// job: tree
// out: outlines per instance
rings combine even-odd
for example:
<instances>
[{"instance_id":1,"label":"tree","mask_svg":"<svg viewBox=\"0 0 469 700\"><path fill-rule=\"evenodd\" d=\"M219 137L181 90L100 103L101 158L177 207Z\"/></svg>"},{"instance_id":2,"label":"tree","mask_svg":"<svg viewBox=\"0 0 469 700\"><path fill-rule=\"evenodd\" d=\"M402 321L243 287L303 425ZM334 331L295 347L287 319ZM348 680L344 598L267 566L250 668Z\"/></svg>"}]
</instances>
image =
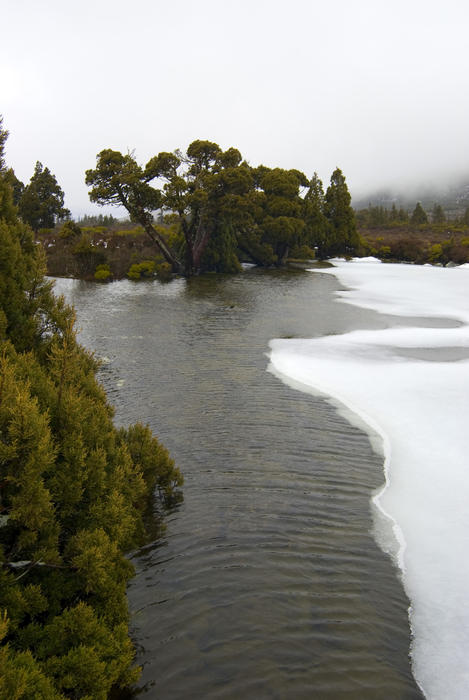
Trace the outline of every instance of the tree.
<instances>
[{"instance_id":1,"label":"tree","mask_svg":"<svg viewBox=\"0 0 469 700\"><path fill-rule=\"evenodd\" d=\"M350 255L356 252L359 245L359 241L354 212L351 206L351 197L342 171L338 167L333 173L325 197L324 212L329 224L329 229L324 248L321 252L321 257L328 257L341 254Z\"/></svg>"},{"instance_id":2,"label":"tree","mask_svg":"<svg viewBox=\"0 0 469 700\"><path fill-rule=\"evenodd\" d=\"M76 340L73 311L52 294L51 284L44 279L44 262L40 247L35 245L30 227L18 219L12 203L11 187L3 164L0 176L0 698L38 697L54 700L66 697L106 700L114 687L122 687L134 682L139 674L134 665L134 650L129 638L126 587L134 569L123 553L140 541L144 532L142 511L156 489L164 502L174 497L183 479L163 446L144 425L117 430L112 422L113 412L96 378L97 362ZM0 130L0 162L3 162L4 131Z\"/></svg>"},{"instance_id":3,"label":"tree","mask_svg":"<svg viewBox=\"0 0 469 700\"><path fill-rule=\"evenodd\" d=\"M305 224L303 216L303 201L300 197L300 186L306 187L308 183L306 176L298 170L287 170L279 168L265 169L260 181L261 188L264 193L264 215L261 225L262 241L271 246L277 265L283 265L292 246L300 244Z\"/></svg>"},{"instance_id":4,"label":"tree","mask_svg":"<svg viewBox=\"0 0 469 700\"><path fill-rule=\"evenodd\" d=\"M432 223L438 224L442 224L445 223L446 219L445 214L443 209L440 204L436 204L433 206L432 213Z\"/></svg>"},{"instance_id":5,"label":"tree","mask_svg":"<svg viewBox=\"0 0 469 700\"><path fill-rule=\"evenodd\" d=\"M323 257L323 253L325 249L328 231L328 222L324 213L325 207L325 198L323 184L317 173L315 172L309 184L309 188L304 199L304 215L306 230L306 244L317 250L318 257Z\"/></svg>"},{"instance_id":6,"label":"tree","mask_svg":"<svg viewBox=\"0 0 469 700\"><path fill-rule=\"evenodd\" d=\"M427 215L420 202L417 203L413 212L410 219L410 223L413 225L420 225L428 223L428 219Z\"/></svg>"},{"instance_id":7,"label":"tree","mask_svg":"<svg viewBox=\"0 0 469 700\"><path fill-rule=\"evenodd\" d=\"M175 272L183 272L187 275L197 274L204 266L204 256L210 241L218 236L231 246L226 234L237 215L233 206L237 199L244 196L253 185L249 166L242 164L240 152L233 148L224 151L214 142L197 140L190 144L185 154L177 150L172 153L162 152L151 158L144 167L139 166L132 154L123 155L119 152L108 149L98 154L96 169L86 171L86 184L91 187L90 200L102 204L114 204L124 206L129 213L131 220L141 225ZM174 250L153 222L153 211L164 209L177 217L182 235L182 251Z\"/></svg>"},{"instance_id":8,"label":"tree","mask_svg":"<svg viewBox=\"0 0 469 700\"><path fill-rule=\"evenodd\" d=\"M25 188L24 183L21 182L16 176L13 169L9 168L5 173L5 177L12 190L14 204L18 205Z\"/></svg>"},{"instance_id":9,"label":"tree","mask_svg":"<svg viewBox=\"0 0 469 700\"><path fill-rule=\"evenodd\" d=\"M40 228L53 228L57 221L70 216L70 211L64 207L64 194L53 174L38 161L29 184L25 187L18 203L20 216L24 222L30 225L36 233Z\"/></svg>"}]
</instances>

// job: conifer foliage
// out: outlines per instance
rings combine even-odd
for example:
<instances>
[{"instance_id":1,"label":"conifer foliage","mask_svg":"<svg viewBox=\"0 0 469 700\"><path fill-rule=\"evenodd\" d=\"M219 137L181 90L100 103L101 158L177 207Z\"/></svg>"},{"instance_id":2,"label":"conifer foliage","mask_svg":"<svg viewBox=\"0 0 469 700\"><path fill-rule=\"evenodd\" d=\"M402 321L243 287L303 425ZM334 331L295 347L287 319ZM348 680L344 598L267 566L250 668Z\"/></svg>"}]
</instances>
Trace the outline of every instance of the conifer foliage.
<instances>
[{"instance_id":1,"label":"conifer foliage","mask_svg":"<svg viewBox=\"0 0 469 700\"><path fill-rule=\"evenodd\" d=\"M42 228L53 228L57 221L70 217L70 211L64 207L64 194L54 175L38 161L29 184L22 191L18 204L20 216L24 222L29 224L35 232Z\"/></svg>"},{"instance_id":2,"label":"conifer foliage","mask_svg":"<svg viewBox=\"0 0 469 700\"><path fill-rule=\"evenodd\" d=\"M0 638L0 698L107 699L113 687L123 687L135 681L139 672L134 666L134 650L128 635L126 587L134 569L123 553L140 540L144 531L141 512L156 488L164 499L172 499L183 480L166 450L143 424L117 430L112 423L113 411L95 377L97 365L93 357L76 342L73 310L52 294L51 284L44 279L44 260L28 226L18 219L2 156L7 133L0 122Z\"/></svg>"}]
</instances>

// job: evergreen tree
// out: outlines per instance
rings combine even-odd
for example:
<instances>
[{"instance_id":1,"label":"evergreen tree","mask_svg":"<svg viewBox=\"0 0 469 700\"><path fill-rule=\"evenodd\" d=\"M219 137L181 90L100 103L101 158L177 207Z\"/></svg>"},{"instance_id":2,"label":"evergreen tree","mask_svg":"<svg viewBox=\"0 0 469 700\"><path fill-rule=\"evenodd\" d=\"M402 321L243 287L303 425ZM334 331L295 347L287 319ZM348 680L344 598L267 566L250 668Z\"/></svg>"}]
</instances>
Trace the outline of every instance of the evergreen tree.
<instances>
[{"instance_id":1,"label":"evergreen tree","mask_svg":"<svg viewBox=\"0 0 469 700\"><path fill-rule=\"evenodd\" d=\"M18 203L20 216L24 222L30 225L36 233L40 228L53 228L58 220L70 217L70 211L64 207L64 194L53 174L38 161L35 167L34 173L29 183L24 189Z\"/></svg>"},{"instance_id":2,"label":"evergreen tree","mask_svg":"<svg viewBox=\"0 0 469 700\"><path fill-rule=\"evenodd\" d=\"M420 225L428 223L428 219L427 215L420 202L417 203L413 212L410 219L410 223L413 225Z\"/></svg>"},{"instance_id":3,"label":"evergreen tree","mask_svg":"<svg viewBox=\"0 0 469 700\"><path fill-rule=\"evenodd\" d=\"M409 215L407 211L402 207L399 210L398 219L400 223L407 223L409 220Z\"/></svg>"},{"instance_id":4,"label":"evergreen tree","mask_svg":"<svg viewBox=\"0 0 469 700\"><path fill-rule=\"evenodd\" d=\"M92 356L77 343L72 310L52 294L51 285L44 280L43 258L28 226L17 219L3 159L4 131L0 130L0 296L0 698L89 699L105 700L113 687L123 687L136 680L139 670L133 667L134 651L128 635L126 585L134 570L123 553L141 539L144 529L141 511L156 488L164 501L172 498L183 480L164 447L141 424L117 431L112 422L113 412L95 376L97 365Z\"/></svg>"},{"instance_id":5,"label":"evergreen tree","mask_svg":"<svg viewBox=\"0 0 469 700\"><path fill-rule=\"evenodd\" d=\"M311 247L317 249L318 257L322 257L326 246L326 242L328 234L328 222L324 212L325 208L325 198L323 184L317 173L315 172L309 184L309 187L304 199L304 214L306 233L306 243Z\"/></svg>"},{"instance_id":6,"label":"evergreen tree","mask_svg":"<svg viewBox=\"0 0 469 700\"><path fill-rule=\"evenodd\" d=\"M432 222L436 224L441 224L445 223L446 219L445 214L443 209L440 204L436 204L433 206L432 213Z\"/></svg>"},{"instance_id":7,"label":"evergreen tree","mask_svg":"<svg viewBox=\"0 0 469 700\"><path fill-rule=\"evenodd\" d=\"M204 267L204 256L211 239L219 240L223 250L219 257L231 266L233 259L227 248L232 248L232 228L238 215L236 204L253 185L249 167L241 161L241 155L237 149L231 148L224 152L215 142L196 140L189 145L185 154L177 150L173 153L162 152L150 159L145 167L141 167L132 156L107 149L98 154L96 169L86 171L86 183L91 186L90 199L100 204L117 204L126 208L132 220L142 226L149 237L156 243L165 259L175 272L183 272L188 276L199 273ZM175 250L153 222L153 212L164 209L173 213L178 221L182 235L183 251ZM208 260L215 253L213 244L207 255ZM155 179L160 187L150 185Z\"/></svg>"},{"instance_id":8,"label":"evergreen tree","mask_svg":"<svg viewBox=\"0 0 469 700\"><path fill-rule=\"evenodd\" d=\"M329 230L324 249L320 254L324 257L329 257L335 255L351 255L357 251L359 244L359 239L354 212L351 206L351 197L342 171L338 168L332 173L330 184L326 192L324 212L329 224Z\"/></svg>"},{"instance_id":9,"label":"evergreen tree","mask_svg":"<svg viewBox=\"0 0 469 700\"><path fill-rule=\"evenodd\" d=\"M303 201L300 197L300 187L307 186L308 182L305 175L296 169L287 170L279 168L265 169L260 182L264 195L264 214L260 228L263 243L269 245L273 251L275 262L279 265L284 264L291 247L301 243L305 226L303 215Z\"/></svg>"}]
</instances>

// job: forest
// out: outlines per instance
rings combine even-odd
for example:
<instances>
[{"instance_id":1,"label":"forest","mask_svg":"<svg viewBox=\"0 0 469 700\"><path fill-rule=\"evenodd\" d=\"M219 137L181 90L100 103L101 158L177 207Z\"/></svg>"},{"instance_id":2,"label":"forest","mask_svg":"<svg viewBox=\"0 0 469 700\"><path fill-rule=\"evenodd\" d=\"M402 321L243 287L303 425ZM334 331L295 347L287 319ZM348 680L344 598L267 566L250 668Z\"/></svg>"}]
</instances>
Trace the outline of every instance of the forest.
<instances>
[{"instance_id":1,"label":"forest","mask_svg":"<svg viewBox=\"0 0 469 700\"><path fill-rule=\"evenodd\" d=\"M77 342L73 310L53 294L52 283L45 278L45 258L42 248L35 243L33 228L20 219L14 200L12 174L4 162L4 147L8 134L0 122L0 635L0 699L41 698L49 700L62 698L105 699L116 689L126 687L137 679L140 671L134 662L135 650L129 637L126 586L134 571L125 553L145 540L145 513L155 514L180 493L182 477L168 453L144 424L117 429L113 423L113 411L96 376L98 361Z\"/></svg>"},{"instance_id":2,"label":"forest","mask_svg":"<svg viewBox=\"0 0 469 700\"><path fill-rule=\"evenodd\" d=\"M343 172L337 167L326 191L316 173L310 181L300 170L249 166L235 147L224 151L214 142L197 140L190 144L186 151L162 152L150 159L145 166L138 165L133 155L107 149L98 154L96 168L86 171L90 200L101 205L118 205L128 213L127 231L135 238L144 233L151 246L151 261L145 261L163 274L176 273L189 276L203 272L238 272L244 260L262 266L284 265L288 258L322 258L340 254L352 255L358 252L359 242L351 199ZM84 226L70 220L61 189L48 169L38 163L29 184L25 187L10 170L10 177L20 217L29 224L44 245L49 259L56 255L68 269L64 273L92 277L97 272L97 279L122 277L122 268L107 249L126 244L124 235L118 243L113 238L108 216L104 226ZM51 273L59 274L52 261Z\"/></svg>"}]
</instances>

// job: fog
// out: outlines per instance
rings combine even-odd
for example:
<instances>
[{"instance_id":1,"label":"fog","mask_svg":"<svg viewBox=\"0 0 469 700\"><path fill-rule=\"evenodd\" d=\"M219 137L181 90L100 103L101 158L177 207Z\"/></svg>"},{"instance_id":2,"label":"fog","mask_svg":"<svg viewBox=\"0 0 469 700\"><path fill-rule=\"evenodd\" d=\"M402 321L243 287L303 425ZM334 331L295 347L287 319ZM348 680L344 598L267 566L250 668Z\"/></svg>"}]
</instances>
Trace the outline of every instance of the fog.
<instances>
[{"instance_id":1,"label":"fog","mask_svg":"<svg viewBox=\"0 0 469 700\"><path fill-rule=\"evenodd\" d=\"M301 169L310 177L316 170L326 185L335 166L341 167L356 198L385 185L404 187L420 181L440 183L469 171L467 117L469 104L467 38L469 7L464 0L428 1L337 0L332 3L300 0L284 3L277 0L239 0L235 3L181 0L171 5L157 0L140 0L130 5L120 0L88 0L38 3L33 0L4 0L2 7L2 40L0 44L0 112L8 129L7 160L21 180L28 182L37 159L52 170L65 192L67 205L74 215L100 210L89 202L83 176L102 148L131 149L142 162L161 150L184 148L195 138L214 140L223 147L236 146L250 163Z\"/></svg>"}]
</instances>

